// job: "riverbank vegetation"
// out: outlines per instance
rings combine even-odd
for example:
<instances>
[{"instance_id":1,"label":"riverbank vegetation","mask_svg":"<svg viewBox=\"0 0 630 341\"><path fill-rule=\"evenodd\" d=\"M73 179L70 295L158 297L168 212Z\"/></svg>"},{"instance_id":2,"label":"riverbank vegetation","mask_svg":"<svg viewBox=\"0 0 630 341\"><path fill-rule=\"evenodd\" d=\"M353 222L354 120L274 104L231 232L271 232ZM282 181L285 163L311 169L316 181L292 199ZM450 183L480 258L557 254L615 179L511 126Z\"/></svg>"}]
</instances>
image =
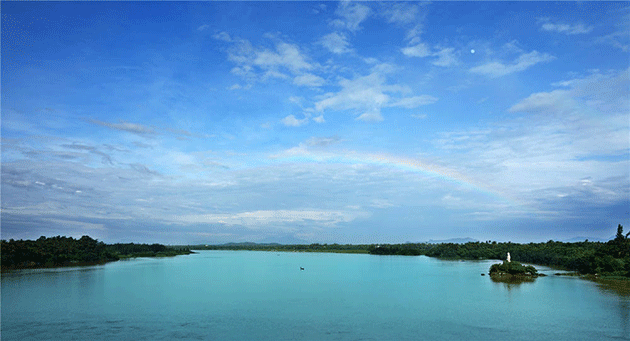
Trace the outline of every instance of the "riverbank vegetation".
<instances>
[{"instance_id":1,"label":"riverbank vegetation","mask_svg":"<svg viewBox=\"0 0 630 341\"><path fill-rule=\"evenodd\" d=\"M502 243L494 241L478 242L471 242L463 244L449 243L434 244L430 243L382 244L367 245L335 244L286 245L274 244L234 243L219 245L202 245L188 246L192 249L221 250L247 250L270 251L367 253L375 255L401 255L414 256L423 255L443 259L458 260L505 259L507 252L511 253L513 259L520 262L552 267L585 274L613 277L619 277L630 278L630 233L623 235L623 227L619 224L616 238L605 243L588 241L572 243L559 242L551 240L547 242L522 244L508 242Z\"/></svg>"},{"instance_id":2,"label":"riverbank vegetation","mask_svg":"<svg viewBox=\"0 0 630 341\"><path fill-rule=\"evenodd\" d=\"M125 258L138 257L165 257L192 253L188 248L174 248L159 244L106 244L85 235L79 239L59 236L47 238L43 236L36 240L18 240L0 241L1 265L2 270L67 266L100 264Z\"/></svg>"},{"instance_id":3,"label":"riverbank vegetation","mask_svg":"<svg viewBox=\"0 0 630 341\"><path fill-rule=\"evenodd\" d=\"M527 281L532 281L539 276L537 269L530 265L523 265L519 262L507 260L499 264L494 264L490 267L489 272L490 277L494 281L512 283L517 283ZM544 276L541 273L540 276Z\"/></svg>"}]
</instances>

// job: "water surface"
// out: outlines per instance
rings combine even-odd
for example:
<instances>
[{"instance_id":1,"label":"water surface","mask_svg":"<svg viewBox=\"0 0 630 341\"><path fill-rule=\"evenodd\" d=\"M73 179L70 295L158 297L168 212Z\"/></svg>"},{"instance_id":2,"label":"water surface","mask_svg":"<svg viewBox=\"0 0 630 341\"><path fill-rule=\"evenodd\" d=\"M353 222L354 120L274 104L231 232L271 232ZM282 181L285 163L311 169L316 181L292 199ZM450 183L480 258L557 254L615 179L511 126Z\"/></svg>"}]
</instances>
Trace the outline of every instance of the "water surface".
<instances>
[{"instance_id":1,"label":"water surface","mask_svg":"<svg viewBox=\"0 0 630 341\"><path fill-rule=\"evenodd\" d=\"M347 254L254 252L249 251L201 251L197 254L169 258L143 258L116 262L94 267L29 270L3 274L1 284L2 340L168 340L177 339L200 340L456 340L630 340L630 296L578 278L552 276L539 278L532 283L510 284L492 282L488 276L482 276L493 262L443 261L426 257L382 256Z\"/></svg>"}]
</instances>

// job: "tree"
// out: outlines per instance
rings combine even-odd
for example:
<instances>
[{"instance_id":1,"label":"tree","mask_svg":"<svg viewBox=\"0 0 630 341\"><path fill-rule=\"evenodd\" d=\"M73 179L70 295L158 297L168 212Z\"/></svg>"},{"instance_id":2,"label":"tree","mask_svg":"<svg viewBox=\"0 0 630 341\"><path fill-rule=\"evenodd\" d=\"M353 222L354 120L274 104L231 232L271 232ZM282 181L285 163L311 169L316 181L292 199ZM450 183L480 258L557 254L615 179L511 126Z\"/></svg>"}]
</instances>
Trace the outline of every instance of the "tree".
<instances>
[{"instance_id":1,"label":"tree","mask_svg":"<svg viewBox=\"0 0 630 341\"><path fill-rule=\"evenodd\" d=\"M624 237L623 231L623 227L620 223L618 226L616 237L615 240L619 242L619 241L623 241L627 238Z\"/></svg>"}]
</instances>

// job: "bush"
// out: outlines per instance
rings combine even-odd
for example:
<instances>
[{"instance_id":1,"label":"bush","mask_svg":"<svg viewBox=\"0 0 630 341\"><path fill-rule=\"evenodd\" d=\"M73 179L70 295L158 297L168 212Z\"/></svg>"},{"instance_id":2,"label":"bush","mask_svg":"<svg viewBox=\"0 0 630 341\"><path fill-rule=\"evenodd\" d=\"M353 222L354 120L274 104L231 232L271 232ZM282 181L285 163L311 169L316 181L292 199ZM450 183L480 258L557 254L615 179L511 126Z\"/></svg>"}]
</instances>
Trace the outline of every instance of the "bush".
<instances>
[{"instance_id":1,"label":"bush","mask_svg":"<svg viewBox=\"0 0 630 341\"><path fill-rule=\"evenodd\" d=\"M511 262L504 261L502 264L493 264L490 268L489 273L491 274L507 273L511 275L530 275L534 276L537 275L537 270L532 266L524 266L520 263L515 261Z\"/></svg>"}]
</instances>

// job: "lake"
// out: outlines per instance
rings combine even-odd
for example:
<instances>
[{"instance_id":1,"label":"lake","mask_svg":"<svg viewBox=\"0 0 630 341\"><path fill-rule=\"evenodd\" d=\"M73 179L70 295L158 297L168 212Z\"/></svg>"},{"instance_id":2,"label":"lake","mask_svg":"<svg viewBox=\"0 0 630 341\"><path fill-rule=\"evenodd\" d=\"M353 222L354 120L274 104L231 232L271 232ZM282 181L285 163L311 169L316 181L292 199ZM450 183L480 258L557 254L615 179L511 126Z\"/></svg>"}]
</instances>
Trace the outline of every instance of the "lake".
<instances>
[{"instance_id":1,"label":"lake","mask_svg":"<svg viewBox=\"0 0 630 341\"><path fill-rule=\"evenodd\" d=\"M551 276L538 278L534 282L518 284L495 283L487 276L482 276L495 261L444 261L426 257L382 256L359 254L287 253L244 251L200 251L196 254L171 258L144 258L120 261L92 267L25 270L1 274L1 336L3 340L284 340L618 340L630 340L630 296L593 282L571 277L552 276L553 270L541 268Z\"/></svg>"}]
</instances>

